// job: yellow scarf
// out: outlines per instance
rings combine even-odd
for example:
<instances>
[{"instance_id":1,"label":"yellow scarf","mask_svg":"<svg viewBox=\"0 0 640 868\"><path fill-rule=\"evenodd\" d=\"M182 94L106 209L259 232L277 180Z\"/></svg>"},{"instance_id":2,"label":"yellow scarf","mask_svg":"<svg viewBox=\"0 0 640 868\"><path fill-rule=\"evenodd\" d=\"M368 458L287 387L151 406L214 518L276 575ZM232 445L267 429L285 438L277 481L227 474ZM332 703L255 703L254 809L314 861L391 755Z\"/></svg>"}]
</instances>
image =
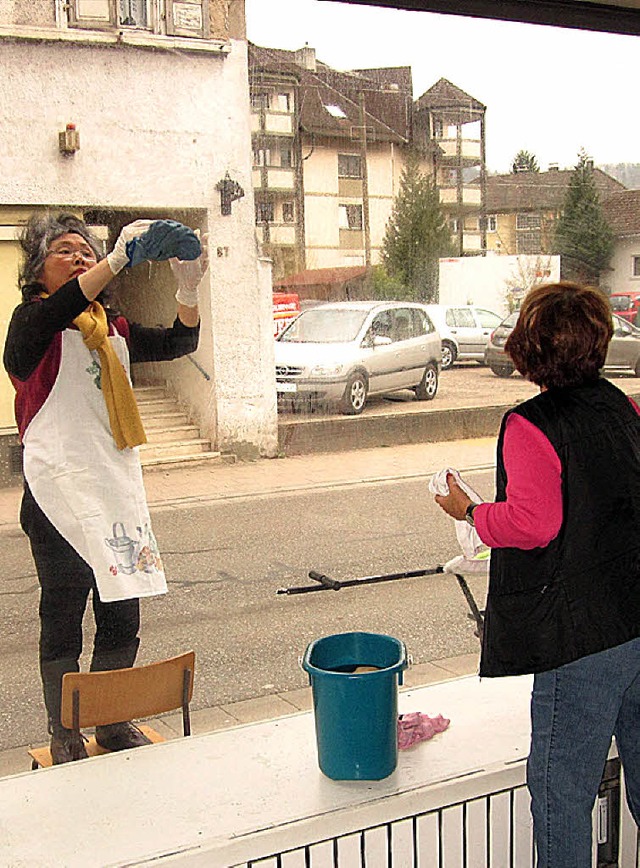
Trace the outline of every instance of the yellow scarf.
<instances>
[{"instance_id":1,"label":"yellow scarf","mask_svg":"<svg viewBox=\"0 0 640 868\"><path fill-rule=\"evenodd\" d=\"M111 430L118 449L131 448L146 443L147 441L130 381L108 337L109 329L105 310L99 302L93 301L73 322L81 332L85 345L89 350L98 352L101 368L101 388L108 411Z\"/></svg>"}]
</instances>

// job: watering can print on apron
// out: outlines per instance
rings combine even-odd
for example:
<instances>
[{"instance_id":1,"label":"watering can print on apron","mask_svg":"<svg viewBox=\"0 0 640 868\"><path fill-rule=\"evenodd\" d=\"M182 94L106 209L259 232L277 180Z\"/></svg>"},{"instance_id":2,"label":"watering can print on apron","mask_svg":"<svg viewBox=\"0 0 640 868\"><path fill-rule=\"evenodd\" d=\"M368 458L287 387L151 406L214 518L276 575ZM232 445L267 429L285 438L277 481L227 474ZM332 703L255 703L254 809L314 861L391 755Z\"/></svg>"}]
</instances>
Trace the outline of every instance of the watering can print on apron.
<instances>
[{"instance_id":1,"label":"watering can print on apron","mask_svg":"<svg viewBox=\"0 0 640 868\"><path fill-rule=\"evenodd\" d=\"M127 574L133 574L138 568L138 562L142 547L140 537L136 540L129 537L125 532L124 526L122 522L117 522L113 524L113 538L104 540L108 546L114 551L117 565L119 570ZM145 557L141 563L142 569L146 572L150 572L150 564L146 564L147 558ZM142 530L139 526L137 530L140 535Z\"/></svg>"}]
</instances>

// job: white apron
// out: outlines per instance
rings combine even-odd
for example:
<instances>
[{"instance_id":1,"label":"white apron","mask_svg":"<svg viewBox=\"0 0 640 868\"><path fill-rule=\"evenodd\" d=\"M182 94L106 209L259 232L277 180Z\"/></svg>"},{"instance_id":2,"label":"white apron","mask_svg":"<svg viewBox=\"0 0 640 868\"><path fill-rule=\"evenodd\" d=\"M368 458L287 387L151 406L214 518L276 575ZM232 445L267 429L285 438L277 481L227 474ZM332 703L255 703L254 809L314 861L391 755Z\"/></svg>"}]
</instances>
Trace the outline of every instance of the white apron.
<instances>
[{"instance_id":1,"label":"white apron","mask_svg":"<svg viewBox=\"0 0 640 868\"><path fill-rule=\"evenodd\" d=\"M63 332L60 366L55 383L41 408L28 425L23 437L25 478L37 503L52 524L94 571L100 599L105 602L163 594L167 589L161 558L152 530L144 489L138 448L117 450L110 428L108 413L100 385L100 367L97 352L88 351L78 330L68 329ZM116 333L109 339L129 376L129 358L125 339Z\"/></svg>"}]
</instances>

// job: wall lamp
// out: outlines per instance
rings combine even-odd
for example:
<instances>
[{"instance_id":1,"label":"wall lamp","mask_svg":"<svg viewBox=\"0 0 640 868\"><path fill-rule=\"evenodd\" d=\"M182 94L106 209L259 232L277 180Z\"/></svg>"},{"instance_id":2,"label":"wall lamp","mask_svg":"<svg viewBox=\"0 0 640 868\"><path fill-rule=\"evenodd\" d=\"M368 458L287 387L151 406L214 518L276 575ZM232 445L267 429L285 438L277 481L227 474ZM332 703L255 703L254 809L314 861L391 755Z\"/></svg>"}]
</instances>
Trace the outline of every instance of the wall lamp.
<instances>
[{"instance_id":1,"label":"wall lamp","mask_svg":"<svg viewBox=\"0 0 640 868\"><path fill-rule=\"evenodd\" d=\"M65 130L59 133L59 149L62 154L67 155L72 155L79 150L80 146L79 134L74 123L67 123Z\"/></svg>"},{"instance_id":2,"label":"wall lamp","mask_svg":"<svg viewBox=\"0 0 640 868\"><path fill-rule=\"evenodd\" d=\"M226 216L231 215L231 208L232 202L244 197L244 190L236 181L232 180L227 171L224 178L217 183L215 189L220 192L221 206L221 215Z\"/></svg>"}]
</instances>

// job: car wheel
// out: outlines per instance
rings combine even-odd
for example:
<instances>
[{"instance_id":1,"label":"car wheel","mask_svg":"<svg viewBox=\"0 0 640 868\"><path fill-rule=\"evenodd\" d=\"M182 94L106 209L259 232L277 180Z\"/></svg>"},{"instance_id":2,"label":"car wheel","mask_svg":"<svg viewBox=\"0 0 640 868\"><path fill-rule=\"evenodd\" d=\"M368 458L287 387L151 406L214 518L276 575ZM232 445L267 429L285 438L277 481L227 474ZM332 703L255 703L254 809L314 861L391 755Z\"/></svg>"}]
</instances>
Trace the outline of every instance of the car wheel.
<instances>
[{"instance_id":1,"label":"car wheel","mask_svg":"<svg viewBox=\"0 0 640 868\"><path fill-rule=\"evenodd\" d=\"M444 370L451 368L456 359L457 354L455 345L449 341L442 341L441 352L442 356L441 361L441 369Z\"/></svg>"},{"instance_id":2,"label":"car wheel","mask_svg":"<svg viewBox=\"0 0 640 868\"><path fill-rule=\"evenodd\" d=\"M366 402L368 391L368 383L365 373L357 372L350 375L347 382L343 396L340 403L340 409L343 414L350 415L359 415L363 410Z\"/></svg>"},{"instance_id":3,"label":"car wheel","mask_svg":"<svg viewBox=\"0 0 640 868\"><path fill-rule=\"evenodd\" d=\"M494 374L498 377L503 378L508 378L514 373L515 369L512 365L503 365L491 364L489 367Z\"/></svg>"},{"instance_id":4,"label":"car wheel","mask_svg":"<svg viewBox=\"0 0 640 868\"><path fill-rule=\"evenodd\" d=\"M417 400L433 400L437 393L438 387L438 371L435 364L429 362L424 371L423 376L419 384L414 389Z\"/></svg>"}]
</instances>

